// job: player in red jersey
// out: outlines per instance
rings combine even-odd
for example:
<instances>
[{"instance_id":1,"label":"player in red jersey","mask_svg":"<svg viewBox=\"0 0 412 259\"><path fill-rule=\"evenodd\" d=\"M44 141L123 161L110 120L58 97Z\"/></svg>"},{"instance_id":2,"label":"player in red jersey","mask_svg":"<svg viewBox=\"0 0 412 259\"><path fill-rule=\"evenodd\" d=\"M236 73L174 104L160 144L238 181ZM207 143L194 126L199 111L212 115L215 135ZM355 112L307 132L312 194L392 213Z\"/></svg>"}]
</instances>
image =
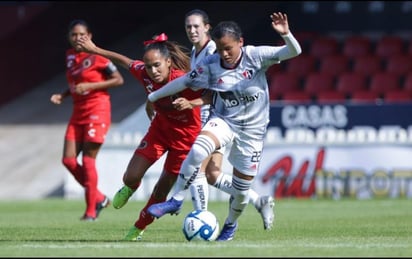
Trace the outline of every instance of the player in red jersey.
<instances>
[{"instance_id":1,"label":"player in red jersey","mask_svg":"<svg viewBox=\"0 0 412 259\"><path fill-rule=\"evenodd\" d=\"M51 102L58 105L62 103L63 99L71 95L73 102L73 109L71 117L66 130L62 162L78 182L85 189L86 211L80 220L90 221L94 221L98 216L101 210L109 205L110 201L107 197L98 190L98 176L95 163L96 158L111 124L111 107L110 96L107 89L119 86L123 84L123 78L113 63L108 59L101 56L82 52L78 43L82 37L92 37L88 24L83 20L74 20L70 23L68 38L72 48L68 49L66 53L66 76L69 87L64 93L51 95ZM82 164L78 164L77 157L82 152Z\"/></svg>"},{"instance_id":2,"label":"player in red jersey","mask_svg":"<svg viewBox=\"0 0 412 259\"><path fill-rule=\"evenodd\" d=\"M194 91L189 89L178 93L172 97L168 96L153 103L154 114L148 131L139 144L132 157L123 176L124 186L114 195L113 206L118 209L124 206L139 186L146 172L163 154L167 153L163 171L155 186L151 195L145 206L141 211L139 218L134 224L124 239L132 241L140 240L147 226L154 221L154 217L147 213L147 208L153 204L165 201L178 176L181 164L186 157L196 137L201 132L200 107L179 111L174 108L173 100L179 97L184 97L188 99L193 99L201 97L201 91ZM129 70L136 79L141 83L148 94L162 87L167 83L183 75L190 70L190 59L185 48L173 42L168 41L168 36L163 33L144 43L145 46L143 60L133 60L121 54L97 47L92 41L85 38L81 41L84 51L102 55Z\"/></svg>"}]
</instances>

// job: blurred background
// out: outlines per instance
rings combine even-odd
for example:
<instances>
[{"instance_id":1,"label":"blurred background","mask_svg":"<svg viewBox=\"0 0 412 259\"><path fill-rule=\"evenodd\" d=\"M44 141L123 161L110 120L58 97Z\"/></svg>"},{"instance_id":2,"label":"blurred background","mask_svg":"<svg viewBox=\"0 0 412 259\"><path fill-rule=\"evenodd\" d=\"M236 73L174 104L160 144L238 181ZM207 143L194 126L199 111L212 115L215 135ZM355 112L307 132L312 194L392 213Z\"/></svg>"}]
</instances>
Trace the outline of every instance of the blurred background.
<instances>
[{"instance_id":1,"label":"blurred background","mask_svg":"<svg viewBox=\"0 0 412 259\"><path fill-rule=\"evenodd\" d=\"M287 13L291 30L302 46L303 52L300 56L270 68L267 73L272 103L271 118L260 172L253 186L260 194L271 194L277 198L290 197L333 198L349 197L361 199L380 197L412 197L412 127L412 29L412 1L195 1L107 1L103 2L1 1L0 6L0 83L2 90L0 97L0 199L38 199L49 197L82 198L83 193L61 163L64 132L73 107L68 98L61 106L54 106L49 100L53 93L61 92L68 88L65 77L65 52L69 45L67 39L68 23L75 18L85 19L91 26L94 42L99 46L119 52L132 58L141 59L144 41L164 31L170 39L191 48L184 29L184 14L194 8L204 9L209 15L212 26L223 20L235 20L242 27L246 45L283 45L282 38L271 28L269 14L279 11ZM111 91L113 124L98 159L99 185L110 197L121 185L122 175L133 152L146 130L149 123L142 107L147 97L140 85L127 71L120 68L126 84ZM135 199L146 199L161 171L162 159L147 174L140 191L136 192ZM211 186L211 199L226 199L225 194L215 192ZM223 170L230 174L231 167L226 160Z\"/></svg>"}]
</instances>

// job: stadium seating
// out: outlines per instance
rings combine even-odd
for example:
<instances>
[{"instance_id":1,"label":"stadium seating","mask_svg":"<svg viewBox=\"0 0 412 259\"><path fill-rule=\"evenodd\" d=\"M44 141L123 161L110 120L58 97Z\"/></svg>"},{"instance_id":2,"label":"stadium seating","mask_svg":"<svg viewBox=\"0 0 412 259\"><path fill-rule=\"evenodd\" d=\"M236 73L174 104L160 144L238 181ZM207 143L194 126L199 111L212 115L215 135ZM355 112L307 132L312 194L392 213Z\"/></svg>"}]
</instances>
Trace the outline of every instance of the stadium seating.
<instances>
[{"instance_id":1,"label":"stadium seating","mask_svg":"<svg viewBox=\"0 0 412 259\"><path fill-rule=\"evenodd\" d=\"M387 103L392 103L407 102L411 102L412 100L412 93L408 91L404 90L391 90L393 91L389 91L385 92L384 97L384 101Z\"/></svg>"},{"instance_id":2,"label":"stadium seating","mask_svg":"<svg viewBox=\"0 0 412 259\"><path fill-rule=\"evenodd\" d=\"M404 43L403 39L397 36L383 36L383 37L379 39L376 43L375 54L383 58L387 58L391 56L398 55L402 54L404 51Z\"/></svg>"},{"instance_id":3,"label":"stadium seating","mask_svg":"<svg viewBox=\"0 0 412 259\"><path fill-rule=\"evenodd\" d=\"M376 92L372 92L368 90L361 90L353 92L350 99L352 103L375 103L378 99L379 101L380 97Z\"/></svg>"},{"instance_id":4,"label":"stadium seating","mask_svg":"<svg viewBox=\"0 0 412 259\"><path fill-rule=\"evenodd\" d=\"M336 76L347 71L349 71L349 60L346 56L339 54L334 54L336 55L332 55L321 58L320 61L319 72L329 74L333 76Z\"/></svg>"},{"instance_id":5,"label":"stadium seating","mask_svg":"<svg viewBox=\"0 0 412 259\"><path fill-rule=\"evenodd\" d=\"M310 74L304 79L303 84L303 88L305 92L312 96L316 96L317 93L325 91L333 90L334 86L334 77L331 75L319 72L315 72Z\"/></svg>"},{"instance_id":6,"label":"stadium seating","mask_svg":"<svg viewBox=\"0 0 412 259\"><path fill-rule=\"evenodd\" d=\"M376 93L382 96L385 92L394 90L399 89L400 89L400 86L399 77L394 74L390 73L383 72L379 73L376 73L371 76L369 88L370 91Z\"/></svg>"},{"instance_id":7,"label":"stadium seating","mask_svg":"<svg viewBox=\"0 0 412 259\"><path fill-rule=\"evenodd\" d=\"M401 88L402 89L403 89L411 93L412 93L412 72L411 72L407 74L404 79L403 84Z\"/></svg>"},{"instance_id":8,"label":"stadium seating","mask_svg":"<svg viewBox=\"0 0 412 259\"><path fill-rule=\"evenodd\" d=\"M302 91L288 91L290 92L286 92L282 97L282 102L285 103L291 103L295 104L300 103L310 103L312 100L311 96L307 93Z\"/></svg>"},{"instance_id":9,"label":"stadium seating","mask_svg":"<svg viewBox=\"0 0 412 259\"><path fill-rule=\"evenodd\" d=\"M343 42L343 51L342 49L343 54L349 58L355 58L368 55L371 54L372 50L372 46L371 41L368 37L364 36L357 35L353 35L345 38Z\"/></svg>"},{"instance_id":10,"label":"stadium seating","mask_svg":"<svg viewBox=\"0 0 412 259\"><path fill-rule=\"evenodd\" d=\"M302 31L300 32L295 32L294 35L295 37L298 41L299 42L304 53L306 53L310 50L311 44L313 41L315 39L319 37L319 33L310 31Z\"/></svg>"},{"instance_id":11,"label":"stadium seating","mask_svg":"<svg viewBox=\"0 0 412 259\"><path fill-rule=\"evenodd\" d=\"M358 57L353 60L353 64L352 71L355 72L360 73L366 76L370 76L375 73L381 72L383 69L382 61L380 57L373 55L368 55L366 56Z\"/></svg>"},{"instance_id":12,"label":"stadium seating","mask_svg":"<svg viewBox=\"0 0 412 259\"><path fill-rule=\"evenodd\" d=\"M316 99L318 103L323 104L340 103L344 103L346 102L346 98L345 94L342 93L334 90L330 90L328 91L323 91L318 93Z\"/></svg>"},{"instance_id":13,"label":"stadium seating","mask_svg":"<svg viewBox=\"0 0 412 259\"><path fill-rule=\"evenodd\" d=\"M362 90L366 90L368 88L366 76L362 74L354 72L347 72L337 76L336 83L336 87L337 91L342 93L346 95L350 95L352 93L356 91Z\"/></svg>"},{"instance_id":14,"label":"stadium seating","mask_svg":"<svg viewBox=\"0 0 412 259\"><path fill-rule=\"evenodd\" d=\"M298 76L305 76L310 73L314 72L317 68L316 67L316 58L313 58L315 57L308 55L302 54L300 55L287 61L285 70L290 73L294 74Z\"/></svg>"},{"instance_id":15,"label":"stadium seating","mask_svg":"<svg viewBox=\"0 0 412 259\"><path fill-rule=\"evenodd\" d=\"M412 71L412 54L411 56L403 54L404 55L389 56L386 60L386 62L385 71L391 73L395 74L399 76L404 76L408 73Z\"/></svg>"},{"instance_id":16,"label":"stadium seating","mask_svg":"<svg viewBox=\"0 0 412 259\"><path fill-rule=\"evenodd\" d=\"M324 36L313 40L313 41L310 48L310 55L314 56L316 58L321 58L325 57L329 55L337 54L339 45L337 39L328 36Z\"/></svg>"},{"instance_id":17,"label":"stadium seating","mask_svg":"<svg viewBox=\"0 0 412 259\"><path fill-rule=\"evenodd\" d=\"M279 98L285 93L291 91L295 91L299 90L300 86L300 79L295 75L285 72L278 72L278 73L271 75L269 82L270 82L269 88L270 98L271 100L275 100Z\"/></svg>"}]
</instances>

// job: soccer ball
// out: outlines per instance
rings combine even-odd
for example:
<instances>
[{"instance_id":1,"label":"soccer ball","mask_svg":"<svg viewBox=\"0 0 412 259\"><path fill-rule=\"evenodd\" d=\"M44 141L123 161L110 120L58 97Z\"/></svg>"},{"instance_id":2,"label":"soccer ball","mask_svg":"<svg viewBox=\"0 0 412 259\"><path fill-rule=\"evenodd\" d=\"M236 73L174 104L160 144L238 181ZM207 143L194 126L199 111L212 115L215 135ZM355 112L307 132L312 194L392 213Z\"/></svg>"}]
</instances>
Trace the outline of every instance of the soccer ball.
<instances>
[{"instance_id":1,"label":"soccer ball","mask_svg":"<svg viewBox=\"0 0 412 259\"><path fill-rule=\"evenodd\" d=\"M217 237L219 233L219 223L216 217L212 212L205 210L195 210L186 215L184 220L182 229L185 237L188 241L214 241Z\"/></svg>"}]
</instances>

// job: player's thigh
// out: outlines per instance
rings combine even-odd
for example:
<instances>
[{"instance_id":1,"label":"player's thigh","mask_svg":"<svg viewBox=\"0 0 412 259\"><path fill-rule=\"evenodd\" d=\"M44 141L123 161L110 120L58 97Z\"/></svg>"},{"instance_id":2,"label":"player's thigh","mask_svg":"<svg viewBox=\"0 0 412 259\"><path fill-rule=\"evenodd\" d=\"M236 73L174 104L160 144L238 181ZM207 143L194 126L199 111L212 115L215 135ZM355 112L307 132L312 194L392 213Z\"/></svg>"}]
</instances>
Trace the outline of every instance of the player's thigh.
<instances>
[{"instance_id":1,"label":"player's thigh","mask_svg":"<svg viewBox=\"0 0 412 259\"><path fill-rule=\"evenodd\" d=\"M219 148L223 147L230 143L233 140L234 134L231 128L230 127L224 120L217 117L212 117L205 125L202 129L201 134L207 135L213 139L216 143L216 147Z\"/></svg>"}]
</instances>

